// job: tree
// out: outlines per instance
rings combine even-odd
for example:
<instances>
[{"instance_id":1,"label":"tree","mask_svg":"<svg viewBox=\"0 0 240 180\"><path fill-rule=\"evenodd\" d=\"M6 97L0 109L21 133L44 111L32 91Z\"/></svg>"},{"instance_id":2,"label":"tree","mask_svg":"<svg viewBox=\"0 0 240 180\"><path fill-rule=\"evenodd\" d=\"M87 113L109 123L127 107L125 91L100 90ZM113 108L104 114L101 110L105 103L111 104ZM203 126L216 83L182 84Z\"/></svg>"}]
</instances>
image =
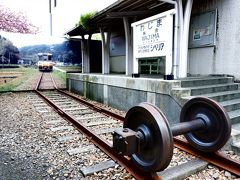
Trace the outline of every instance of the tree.
<instances>
[{"instance_id":1,"label":"tree","mask_svg":"<svg viewBox=\"0 0 240 180\"><path fill-rule=\"evenodd\" d=\"M26 17L20 12L14 12L9 9L0 6L0 30L8 32L20 33L36 34L39 30L39 28L30 23Z\"/></svg>"},{"instance_id":2,"label":"tree","mask_svg":"<svg viewBox=\"0 0 240 180\"><path fill-rule=\"evenodd\" d=\"M8 63L16 64L18 59L19 59L19 52L18 48L14 46L12 42L5 38L4 37L0 36L0 54L1 60L0 58L0 63L6 63L10 62ZM4 59L8 61L7 62L3 62L2 60Z\"/></svg>"}]
</instances>

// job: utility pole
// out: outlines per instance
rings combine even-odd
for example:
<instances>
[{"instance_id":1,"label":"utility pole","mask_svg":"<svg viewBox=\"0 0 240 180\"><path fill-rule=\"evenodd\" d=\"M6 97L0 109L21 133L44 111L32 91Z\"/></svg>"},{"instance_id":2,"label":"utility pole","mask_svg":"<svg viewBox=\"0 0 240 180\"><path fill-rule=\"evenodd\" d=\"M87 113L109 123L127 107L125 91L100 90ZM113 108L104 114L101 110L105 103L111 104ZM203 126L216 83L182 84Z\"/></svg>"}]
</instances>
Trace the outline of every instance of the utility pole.
<instances>
[{"instance_id":1,"label":"utility pole","mask_svg":"<svg viewBox=\"0 0 240 180\"><path fill-rule=\"evenodd\" d=\"M50 23L50 36L52 36L53 32L53 27L52 23L53 21L52 17L52 13L53 7L54 9L57 5L57 0L53 0L53 4L52 5L52 0L49 0L49 9Z\"/></svg>"},{"instance_id":2,"label":"utility pole","mask_svg":"<svg viewBox=\"0 0 240 180\"><path fill-rule=\"evenodd\" d=\"M49 0L49 8L50 22L50 36L52 36L52 7L51 0Z\"/></svg>"},{"instance_id":3,"label":"utility pole","mask_svg":"<svg viewBox=\"0 0 240 180\"><path fill-rule=\"evenodd\" d=\"M10 64L11 53L9 51L9 55L8 64Z\"/></svg>"},{"instance_id":4,"label":"utility pole","mask_svg":"<svg viewBox=\"0 0 240 180\"><path fill-rule=\"evenodd\" d=\"M3 54L2 57L2 68L3 68L4 56Z\"/></svg>"}]
</instances>

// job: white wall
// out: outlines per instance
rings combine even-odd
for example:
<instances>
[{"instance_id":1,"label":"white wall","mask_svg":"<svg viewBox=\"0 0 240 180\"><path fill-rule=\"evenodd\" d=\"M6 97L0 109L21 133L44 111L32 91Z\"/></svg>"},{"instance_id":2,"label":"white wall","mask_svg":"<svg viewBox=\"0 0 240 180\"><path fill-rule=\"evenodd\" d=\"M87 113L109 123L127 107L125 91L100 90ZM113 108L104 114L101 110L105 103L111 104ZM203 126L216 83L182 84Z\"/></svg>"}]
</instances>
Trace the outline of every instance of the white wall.
<instances>
[{"instance_id":1,"label":"white wall","mask_svg":"<svg viewBox=\"0 0 240 180\"><path fill-rule=\"evenodd\" d=\"M190 74L199 74L203 75L212 74L213 72L213 68L215 65L214 51L214 47L208 47L204 48L199 48L189 49L188 55L189 57L189 63L188 65Z\"/></svg>"},{"instance_id":2,"label":"white wall","mask_svg":"<svg viewBox=\"0 0 240 180\"><path fill-rule=\"evenodd\" d=\"M218 12L217 32L216 47L207 48L203 48L189 49L189 61L188 65L189 69L189 73L194 74L227 74L234 75L238 79L240 79L240 26L240 0L209 0L207 1L202 1L198 4L193 7L193 13L197 13L209 11L217 8Z\"/></svg>"},{"instance_id":3,"label":"white wall","mask_svg":"<svg viewBox=\"0 0 240 180\"><path fill-rule=\"evenodd\" d=\"M119 73L125 73L125 62L126 64L125 56L116 56L114 57L110 57L110 72Z\"/></svg>"}]
</instances>

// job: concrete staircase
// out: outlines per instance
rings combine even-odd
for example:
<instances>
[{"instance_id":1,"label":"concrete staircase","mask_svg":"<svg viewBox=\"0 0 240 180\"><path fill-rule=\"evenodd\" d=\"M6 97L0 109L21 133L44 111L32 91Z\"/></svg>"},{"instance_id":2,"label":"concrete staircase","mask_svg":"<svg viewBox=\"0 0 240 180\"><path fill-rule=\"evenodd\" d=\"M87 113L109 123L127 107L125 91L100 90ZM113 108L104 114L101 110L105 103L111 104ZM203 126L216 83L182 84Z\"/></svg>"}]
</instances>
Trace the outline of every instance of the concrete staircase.
<instances>
[{"instance_id":1,"label":"concrete staircase","mask_svg":"<svg viewBox=\"0 0 240 180\"><path fill-rule=\"evenodd\" d=\"M181 81L181 87L177 87L172 90L172 95L176 98L178 102L182 105L187 101L192 98L198 96L203 96L208 97L220 103L227 111L231 120L232 124L232 130L231 137L226 147L226 148L230 149L234 151L240 156L240 84L234 82L234 77L224 76L207 76L205 77L192 77L184 79L180 79Z\"/></svg>"}]
</instances>

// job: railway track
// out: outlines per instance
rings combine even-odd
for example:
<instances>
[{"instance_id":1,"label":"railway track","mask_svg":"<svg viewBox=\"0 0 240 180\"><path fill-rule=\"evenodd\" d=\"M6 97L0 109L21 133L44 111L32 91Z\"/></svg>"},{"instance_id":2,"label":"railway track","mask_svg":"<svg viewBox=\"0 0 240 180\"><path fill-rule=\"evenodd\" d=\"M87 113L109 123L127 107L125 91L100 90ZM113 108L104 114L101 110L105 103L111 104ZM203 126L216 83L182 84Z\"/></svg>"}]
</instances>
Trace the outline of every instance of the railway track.
<instances>
[{"instance_id":1,"label":"railway track","mask_svg":"<svg viewBox=\"0 0 240 180\"><path fill-rule=\"evenodd\" d=\"M83 133L79 133L76 127L69 122L62 118L57 111L53 112L52 108L45 103L37 94L32 94L28 96L30 101L37 110L41 115L45 122L45 126L49 132L49 136L53 137L62 147L61 151L65 151L65 157L72 159L76 159L72 161L74 162L78 158L82 164L78 164L78 167L83 167L80 169L85 176L88 176L100 171L108 170L112 168L119 168L120 172L120 166L112 160L102 151L89 140ZM93 118L100 115L89 108L83 106L75 101L70 99L61 99L57 100L57 97L55 91L49 92L48 91L43 93L57 104L70 113L74 117L82 118L81 120L87 127L95 129L93 128L100 124ZM109 124L112 120L108 118L101 115L101 120L109 121L102 124L108 127L113 126ZM105 132L110 130L106 128L101 131L95 132L100 136L104 136ZM64 103L64 101L68 100L72 105ZM89 120L85 120L88 116ZM129 178L132 177L128 173ZM107 130L104 132L102 131Z\"/></svg>"},{"instance_id":2,"label":"railway track","mask_svg":"<svg viewBox=\"0 0 240 180\"><path fill-rule=\"evenodd\" d=\"M111 133L122 126L121 120L123 120L123 117L114 114L95 105L82 101L76 97L71 96L63 91L57 89L53 80L52 83L56 90L46 91L39 91L39 86L42 89L49 89L49 79L51 79L51 75L52 74L48 73L41 77L35 89L36 93L41 97L51 106L62 116L73 124L83 134L95 144L99 148L104 152L110 157L116 161L125 168L138 179L155 179L159 177L155 174L152 174L144 172L137 167L130 159L123 157L113 150L111 143L112 141L112 137ZM82 150L77 149L68 150L70 154L81 153ZM47 83L44 83L44 85L41 85L41 81L47 78ZM58 127L61 129L70 128L68 127ZM103 163L100 167L106 167ZM108 124L111 124L111 128L109 128ZM85 147L88 151L89 147ZM107 163L112 162L108 160ZM91 145L90 149L92 149ZM75 101L78 100L79 102ZM112 116L108 115L111 114ZM118 119L115 118L118 117Z\"/></svg>"},{"instance_id":3,"label":"railway track","mask_svg":"<svg viewBox=\"0 0 240 180\"><path fill-rule=\"evenodd\" d=\"M66 130L71 131L75 128L71 126L74 125L81 134L75 133L59 138L59 141L66 141L72 139L79 138L86 143L84 146L76 148L72 148L68 150L69 155L80 154L85 155L89 153L94 153L98 152L103 158L104 160L92 166L81 168L83 174L87 175L99 171L104 170L103 167L108 168L113 168L119 165L123 166L127 171L137 179L161 179L158 173L152 173L146 172L137 167L130 159L117 153L112 147L112 132L122 127L122 122L124 121L124 117L116 114L103 108L90 103L82 99L77 96L58 89L52 78L50 73L44 74L37 83L35 90L38 96L42 98L46 102L60 115L72 124L72 125L52 127L51 131L57 131ZM240 163L225 156L227 155L220 152L212 153L204 153L193 148L185 141L175 138L174 139L175 147L201 158L222 169L224 169L240 177ZM44 113L44 105L42 105L36 101L35 103L40 106L40 111ZM88 145L90 140L95 145ZM60 123L60 120L58 120L51 123Z\"/></svg>"},{"instance_id":4,"label":"railway track","mask_svg":"<svg viewBox=\"0 0 240 180\"><path fill-rule=\"evenodd\" d=\"M44 74L43 72L41 76L40 76L38 85L40 85L36 88L39 90L48 90L55 89L56 87L55 81L53 81L52 77L51 72L45 72Z\"/></svg>"}]
</instances>

